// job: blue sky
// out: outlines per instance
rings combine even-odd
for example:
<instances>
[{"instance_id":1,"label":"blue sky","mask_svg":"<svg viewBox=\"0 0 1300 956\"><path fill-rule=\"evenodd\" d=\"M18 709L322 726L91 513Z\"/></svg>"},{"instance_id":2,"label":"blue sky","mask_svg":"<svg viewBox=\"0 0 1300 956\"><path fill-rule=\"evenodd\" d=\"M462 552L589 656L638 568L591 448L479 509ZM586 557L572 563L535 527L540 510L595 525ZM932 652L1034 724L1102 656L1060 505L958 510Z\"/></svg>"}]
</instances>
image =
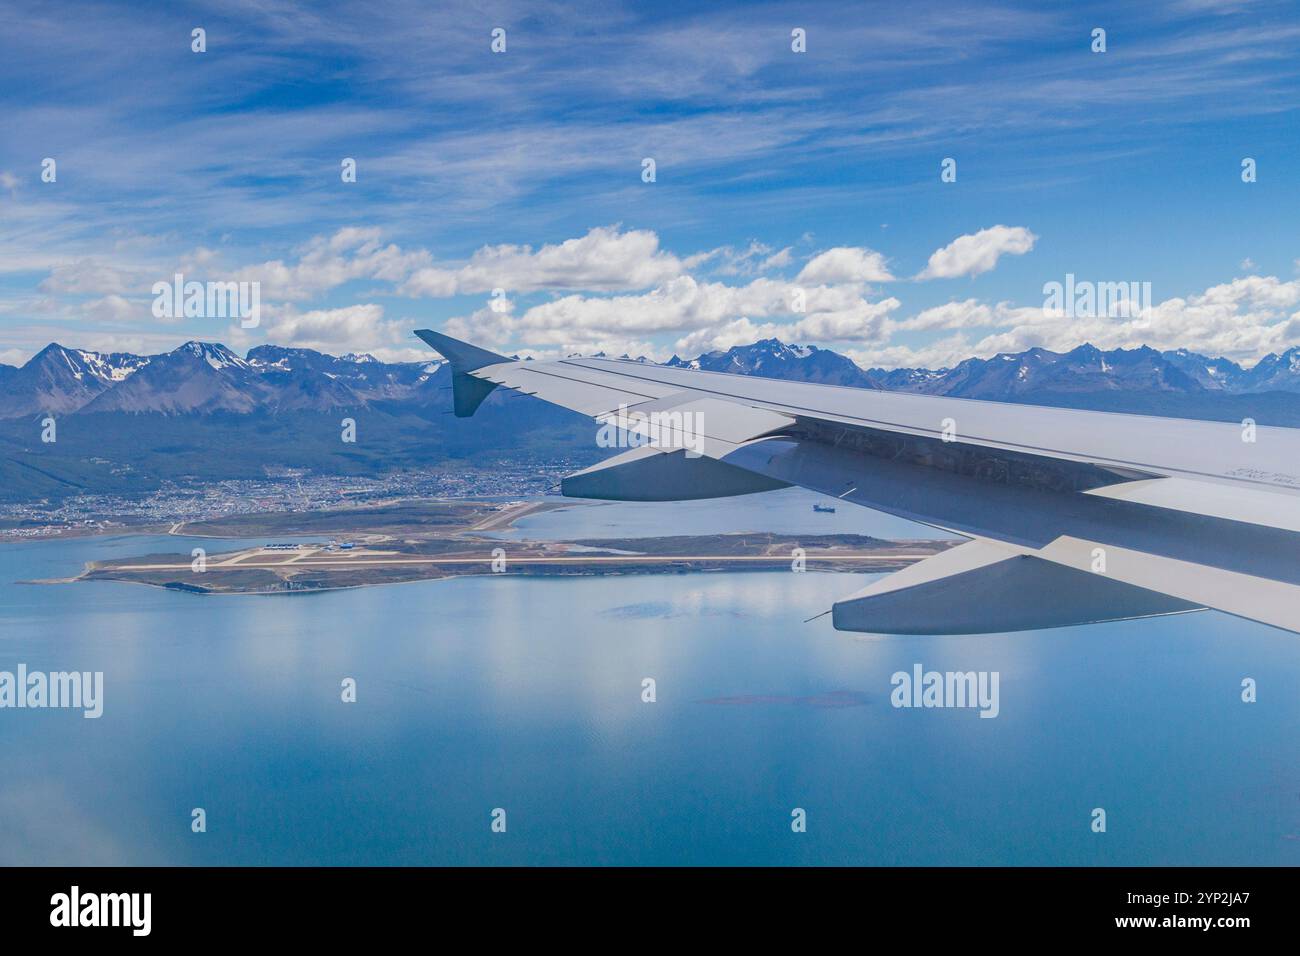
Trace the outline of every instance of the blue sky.
<instances>
[{"instance_id":1,"label":"blue sky","mask_svg":"<svg viewBox=\"0 0 1300 956\"><path fill-rule=\"evenodd\" d=\"M500 349L546 355L602 350L664 358L769 336L835 348L866 364L935 366L1035 345L1180 346L1248 361L1300 342L1300 133L1300 13L1291 2L1191 0L1146 4L827 3L807 4L295 3L267 2L0 5L0 362L21 362L51 340L88 349L155 352L197 337L241 349L267 342L412 359L425 354L409 329L440 326ZM260 281L263 320L249 331L221 318L155 319L151 286L179 271L188 279ZM1069 318L1044 311L1043 285L1069 274L1096 282L1150 281L1153 304L1136 317ZM957 181L940 182L940 162L956 159ZM490 51L492 28L506 29L506 52ZM357 160L357 182L341 182L343 158ZM193 28L206 29L207 52L191 52ZM57 181L41 182L43 158L57 160ZM1256 160L1257 182L1242 183L1241 161ZM806 30L806 53L791 51L792 29ZM643 158L656 160L656 182L642 182ZM1106 29L1106 53L1091 52L1096 27Z\"/></svg>"}]
</instances>

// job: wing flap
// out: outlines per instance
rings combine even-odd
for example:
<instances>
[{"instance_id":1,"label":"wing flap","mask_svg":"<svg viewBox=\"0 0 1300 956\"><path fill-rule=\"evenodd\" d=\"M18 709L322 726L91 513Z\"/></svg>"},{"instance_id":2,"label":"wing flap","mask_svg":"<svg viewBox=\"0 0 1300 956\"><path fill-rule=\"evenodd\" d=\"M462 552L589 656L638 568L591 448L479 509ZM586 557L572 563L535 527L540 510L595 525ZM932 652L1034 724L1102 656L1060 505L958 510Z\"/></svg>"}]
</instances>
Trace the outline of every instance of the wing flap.
<instances>
[{"instance_id":1,"label":"wing flap","mask_svg":"<svg viewBox=\"0 0 1300 956\"><path fill-rule=\"evenodd\" d=\"M1177 613L1208 608L1294 632L1300 631L1300 586L1284 582L1062 535L1045 547L1036 549L977 539L883 578L833 606L835 627L844 630L894 634L963 634L1000 632L1095 623Z\"/></svg>"},{"instance_id":2,"label":"wing flap","mask_svg":"<svg viewBox=\"0 0 1300 956\"><path fill-rule=\"evenodd\" d=\"M647 443L564 479L560 485L563 496L616 500L649 501L695 500L743 495L788 487L790 483L721 461L745 443L789 426L793 419L776 413L712 399L698 399L689 392L598 416L599 420L622 438Z\"/></svg>"},{"instance_id":3,"label":"wing flap","mask_svg":"<svg viewBox=\"0 0 1300 956\"><path fill-rule=\"evenodd\" d=\"M1007 632L1095 623L1201 610L1201 605L1129 584L1114 578L1082 571L1036 556L1033 551L977 539L878 580L862 591L833 605L833 619L836 629L871 633L943 635Z\"/></svg>"},{"instance_id":4,"label":"wing flap","mask_svg":"<svg viewBox=\"0 0 1300 956\"><path fill-rule=\"evenodd\" d=\"M1251 487L1232 487L1220 484L1174 477L1132 481L1091 489L1087 493L1095 496L1200 515L1209 515L1225 519L1300 532L1300 508L1293 499Z\"/></svg>"},{"instance_id":5,"label":"wing flap","mask_svg":"<svg viewBox=\"0 0 1300 956\"><path fill-rule=\"evenodd\" d=\"M648 445L632 450L562 479L561 492L562 496L622 501L663 501L694 500L737 496L789 487L785 483L732 466L707 456L690 456L685 449L664 450Z\"/></svg>"},{"instance_id":6,"label":"wing flap","mask_svg":"<svg viewBox=\"0 0 1300 956\"><path fill-rule=\"evenodd\" d=\"M1103 572L1078 571L1101 578L1108 578L1143 588L1147 588L1233 615L1295 632L1300 632L1300 586L1286 582L1062 535L1038 553L1045 559L1074 570L1096 567L1099 557L1104 560Z\"/></svg>"}]
</instances>

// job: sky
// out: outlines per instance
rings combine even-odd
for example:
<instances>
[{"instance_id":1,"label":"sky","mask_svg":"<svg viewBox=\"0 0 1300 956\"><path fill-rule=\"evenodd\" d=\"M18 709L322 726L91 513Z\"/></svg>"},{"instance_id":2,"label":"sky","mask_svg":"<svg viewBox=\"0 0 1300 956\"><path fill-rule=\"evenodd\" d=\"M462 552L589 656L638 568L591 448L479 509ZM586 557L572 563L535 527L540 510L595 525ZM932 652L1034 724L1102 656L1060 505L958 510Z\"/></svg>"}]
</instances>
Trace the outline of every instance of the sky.
<instances>
[{"instance_id":1,"label":"sky","mask_svg":"<svg viewBox=\"0 0 1300 956\"><path fill-rule=\"evenodd\" d=\"M88 350L158 353L195 338L242 350L265 342L406 361L429 357L410 330L432 326L512 355L627 354L661 360L770 338L837 349L865 366L932 366L1039 346L1186 348L1247 363L1300 343L1300 8L1288 0L1172 0L1162 3L834 2L806 3L298 2L0 3L0 363L20 364L51 341ZM156 317L154 283L257 281L261 320L255 329L223 317ZM1075 281L1150 283L1150 300L1126 314L1080 315L1046 304L1045 285ZM344 160L355 160L355 182L344 181Z\"/></svg>"}]
</instances>

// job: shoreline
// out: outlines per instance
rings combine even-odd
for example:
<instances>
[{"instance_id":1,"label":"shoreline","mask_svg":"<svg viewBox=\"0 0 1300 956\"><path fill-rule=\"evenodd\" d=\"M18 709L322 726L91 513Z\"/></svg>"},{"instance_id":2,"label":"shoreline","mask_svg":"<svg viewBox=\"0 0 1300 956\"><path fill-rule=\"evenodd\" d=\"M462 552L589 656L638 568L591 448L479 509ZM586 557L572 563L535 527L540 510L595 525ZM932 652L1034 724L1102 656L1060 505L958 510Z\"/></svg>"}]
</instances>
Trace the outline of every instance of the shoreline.
<instances>
[{"instance_id":1,"label":"shoreline","mask_svg":"<svg viewBox=\"0 0 1300 956\"><path fill-rule=\"evenodd\" d=\"M526 503L532 506L522 511L517 517L562 507L607 504L583 499L564 499L557 501L551 496L523 496L444 498L400 497L379 500L344 508L327 508L295 511L275 510L234 515L183 519L162 519L107 528L59 527L47 533L25 535L10 533L15 529L0 527L0 545L63 540L74 538L95 538L125 536L172 536L217 539L250 538L272 536L276 531L233 531L217 533L200 530L188 530L190 526L196 525L263 520L270 523L281 517L324 515L339 516L389 508L404 504L427 504L453 506L489 506L502 503ZM281 532L287 537L310 535L318 532ZM358 534L367 532L358 528Z\"/></svg>"},{"instance_id":2,"label":"shoreline","mask_svg":"<svg viewBox=\"0 0 1300 956\"><path fill-rule=\"evenodd\" d=\"M523 519L555 510L599 506L609 502L546 496L517 499L395 499L379 505L300 512L272 512L192 522L175 521L166 526L104 532L113 537L216 539L232 549L192 556L154 540L150 553L86 561L79 574L20 582L45 585L98 581L140 584L183 593L266 596L315 593L492 574L534 577L603 576L801 570L823 573L895 571L951 547L956 541L928 539L889 540L865 534L830 532L789 533L744 531L701 534L658 534L565 540L508 536Z\"/></svg>"},{"instance_id":3,"label":"shoreline","mask_svg":"<svg viewBox=\"0 0 1300 956\"><path fill-rule=\"evenodd\" d=\"M301 594L400 583L475 576L550 577L688 574L781 570L824 572L892 572L939 553L955 543L946 541L891 541L855 535L797 536L737 533L717 535L572 541L512 542L510 550L480 538L437 538L397 545L364 545L343 550L333 545L258 546L203 556L199 568L186 555L156 554L89 562L77 577L29 583L71 583L107 580L151 585L169 590L205 594Z\"/></svg>"}]
</instances>

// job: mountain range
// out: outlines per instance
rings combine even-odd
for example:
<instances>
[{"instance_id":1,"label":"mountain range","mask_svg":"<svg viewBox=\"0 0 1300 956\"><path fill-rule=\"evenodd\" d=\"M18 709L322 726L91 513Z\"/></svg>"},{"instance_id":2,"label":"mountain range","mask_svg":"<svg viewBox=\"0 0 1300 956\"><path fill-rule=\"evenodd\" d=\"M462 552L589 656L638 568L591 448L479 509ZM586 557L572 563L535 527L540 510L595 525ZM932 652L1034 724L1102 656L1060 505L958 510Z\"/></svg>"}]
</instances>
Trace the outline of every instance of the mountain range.
<instances>
[{"instance_id":1,"label":"mountain range","mask_svg":"<svg viewBox=\"0 0 1300 956\"><path fill-rule=\"evenodd\" d=\"M951 368L862 369L846 356L817 347L787 345L774 338L724 351L710 352L688 362L674 355L667 365L841 385L1003 401L1023 401L1045 392L1146 392L1250 394L1273 391L1300 392L1300 347L1269 355L1248 370L1227 358L1210 358L1185 350L1161 352L1147 347L1103 351L1087 343L1063 354L1036 347L1019 353L1003 353L988 359L970 358Z\"/></svg>"},{"instance_id":2,"label":"mountain range","mask_svg":"<svg viewBox=\"0 0 1300 956\"><path fill-rule=\"evenodd\" d=\"M450 417L450 369L440 360L388 364L369 355L333 356L309 349L262 345L241 356L220 344L193 341L158 356L95 352L50 344L21 367L0 365L0 500L18 501L91 492L128 494L155 488L164 480L189 481L264 477L278 468L300 468L323 474L369 475L438 466L492 467L493 463L568 460L587 464L606 457L587 418L513 392L494 391L471 424ZM1062 354L1039 348L962 362L948 369L864 369L836 351L769 340L685 359L674 356L667 365L869 389L1232 421L1250 417L1263 424L1300 426L1300 347L1266 357L1251 367L1182 350L1126 349L1103 351L1087 344ZM57 442L41 442L41 421L52 414L57 422ZM340 423L345 416L356 421L357 442L340 442Z\"/></svg>"},{"instance_id":3,"label":"mountain range","mask_svg":"<svg viewBox=\"0 0 1300 956\"><path fill-rule=\"evenodd\" d=\"M170 352L150 357L121 353L105 354L50 344L20 368L0 366L0 418L12 418L41 412L93 414L114 412L177 415L228 412L245 414L360 407L372 400L428 401L431 381L441 362L385 364L367 355L330 356L316 351L267 345L254 348L243 358L221 344L191 341Z\"/></svg>"},{"instance_id":4,"label":"mountain range","mask_svg":"<svg viewBox=\"0 0 1300 956\"><path fill-rule=\"evenodd\" d=\"M88 351L50 344L20 368L0 364L0 420L35 414L157 413L162 415L259 414L357 408L379 401L426 405L436 400L441 361L385 363L369 355L334 356L308 349L265 345L251 349L244 358L220 344L191 341L170 352L152 356ZM667 366L857 387L1001 401L1035 401L1045 394L1145 393L1246 395L1268 392L1300 393L1300 347L1269 355L1248 369L1226 358L1211 358L1185 350L1159 352L1148 347L1103 351L1087 344L1061 354L1040 348L983 359L971 358L951 368L864 369L835 351L768 339L686 360L674 355Z\"/></svg>"}]
</instances>

